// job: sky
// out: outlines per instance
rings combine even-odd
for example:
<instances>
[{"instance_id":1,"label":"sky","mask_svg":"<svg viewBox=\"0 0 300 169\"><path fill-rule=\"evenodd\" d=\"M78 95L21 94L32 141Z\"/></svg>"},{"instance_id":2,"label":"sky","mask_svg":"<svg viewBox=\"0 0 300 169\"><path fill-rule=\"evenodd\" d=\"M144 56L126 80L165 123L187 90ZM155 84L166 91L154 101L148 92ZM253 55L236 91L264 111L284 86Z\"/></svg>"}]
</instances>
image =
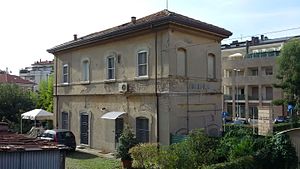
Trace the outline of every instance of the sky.
<instances>
[{"instance_id":1,"label":"sky","mask_svg":"<svg viewBox=\"0 0 300 169\"><path fill-rule=\"evenodd\" d=\"M2 0L0 4L0 69L5 71L6 67L13 74L18 75L20 69L30 66L36 61L43 60L51 60L54 58L52 54L47 53L46 50L55 46L73 40L73 34L77 34L80 37L91 33L96 32L129 22L132 16L139 18L162 10L167 8L166 0L63 0ZM168 0L168 10L224 28L233 32L232 36L222 43L228 43L234 40L245 40L252 36L257 35L264 34L271 38L300 35L300 0Z\"/></svg>"}]
</instances>

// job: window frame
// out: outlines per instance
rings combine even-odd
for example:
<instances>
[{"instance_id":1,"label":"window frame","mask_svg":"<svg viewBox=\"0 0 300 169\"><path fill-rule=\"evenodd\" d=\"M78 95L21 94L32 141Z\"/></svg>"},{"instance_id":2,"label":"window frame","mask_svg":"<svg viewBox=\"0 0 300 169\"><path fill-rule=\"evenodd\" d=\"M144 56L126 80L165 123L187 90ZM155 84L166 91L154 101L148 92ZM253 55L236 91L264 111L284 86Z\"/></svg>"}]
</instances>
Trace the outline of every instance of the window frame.
<instances>
[{"instance_id":1,"label":"window frame","mask_svg":"<svg viewBox=\"0 0 300 169\"><path fill-rule=\"evenodd\" d=\"M67 64L63 64L62 75L62 83L65 84L69 84L69 65ZM65 68L66 66L66 73L64 72ZM65 79L65 75L66 77L66 82Z\"/></svg>"},{"instance_id":2,"label":"window frame","mask_svg":"<svg viewBox=\"0 0 300 169\"><path fill-rule=\"evenodd\" d=\"M149 76L149 52L146 50L141 50L137 53L136 62L136 77L139 78L148 78ZM139 63L139 54L141 54L142 53L146 53L146 63L140 64ZM140 70L140 66L146 66L146 75L139 75Z\"/></svg>"},{"instance_id":3,"label":"window frame","mask_svg":"<svg viewBox=\"0 0 300 169\"><path fill-rule=\"evenodd\" d=\"M111 81L117 80L116 79L116 57L112 55L111 55L107 57L106 58L106 80ZM112 59L113 59L113 68L109 68L109 60ZM109 70L113 70L113 75L112 73L113 78L109 78L110 76Z\"/></svg>"},{"instance_id":4,"label":"window frame","mask_svg":"<svg viewBox=\"0 0 300 169\"><path fill-rule=\"evenodd\" d=\"M149 143L150 141L150 131L151 129L149 125L150 123L150 119L146 117L142 116L140 116L135 118L136 128L136 137L140 144L141 143ZM146 129L145 128L141 128L145 125L139 126L137 125L139 120L140 123L141 121L145 122L145 121L147 122ZM138 136L144 136L146 137L141 137L141 138Z\"/></svg>"},{"instance_id":5,"label":"window frame","mask_svg":"<svg viewBox=\"0 0 300 169\"><path fill-rule=\"evenodd\" d=\"M88 59L83 59L81 63L82 65L82 71L81 69L82 75L82 82L90 82L90 60ZM87 65L86 73L85 71L85 62Z\"/></svg>"}]
</instances>

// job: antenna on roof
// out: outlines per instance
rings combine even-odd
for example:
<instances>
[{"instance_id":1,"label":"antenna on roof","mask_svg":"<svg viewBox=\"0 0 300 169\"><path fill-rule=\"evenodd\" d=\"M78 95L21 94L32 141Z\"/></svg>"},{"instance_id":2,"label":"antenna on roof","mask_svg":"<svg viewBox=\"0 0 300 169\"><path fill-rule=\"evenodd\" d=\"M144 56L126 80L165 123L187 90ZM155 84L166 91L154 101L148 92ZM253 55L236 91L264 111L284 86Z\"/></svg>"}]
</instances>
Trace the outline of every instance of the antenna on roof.
<instances>
[{"instance_id":1,"label":"antenna on roof","mask_svg":"<svg viewBox=\"0 0 300 169\"><path fill-rule=\"evenodd\" d=\"M168 0L166 0L166 8L168 11Z\"/></svg>"}]
</instances>

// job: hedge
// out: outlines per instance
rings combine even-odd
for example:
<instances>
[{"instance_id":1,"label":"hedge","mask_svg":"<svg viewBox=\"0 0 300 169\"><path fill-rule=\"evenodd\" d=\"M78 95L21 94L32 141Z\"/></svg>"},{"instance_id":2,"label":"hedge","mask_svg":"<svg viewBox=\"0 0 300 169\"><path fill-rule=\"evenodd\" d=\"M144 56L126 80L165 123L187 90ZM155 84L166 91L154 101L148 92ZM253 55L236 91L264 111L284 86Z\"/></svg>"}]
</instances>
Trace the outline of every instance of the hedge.
<instances>
[{"instance_id":1,"label":"hedge","mask_svg":"<svg viewBox=\"0 0 300 169\"><path fill-rule=\"evenodd\" d=\"M228 162L220 163L207 166L204 166L200 168L202 169L255 169L255 162L253 157L251 156L247 156Z\"/></svg>"}]
</instances>

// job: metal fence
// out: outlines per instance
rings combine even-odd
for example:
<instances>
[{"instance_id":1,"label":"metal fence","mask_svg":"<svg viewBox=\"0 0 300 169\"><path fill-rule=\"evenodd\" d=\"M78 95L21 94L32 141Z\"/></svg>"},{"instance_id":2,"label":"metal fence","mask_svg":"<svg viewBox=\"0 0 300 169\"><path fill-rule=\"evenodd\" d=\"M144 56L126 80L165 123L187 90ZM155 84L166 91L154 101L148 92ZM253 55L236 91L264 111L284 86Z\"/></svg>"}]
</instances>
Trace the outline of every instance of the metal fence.
<instances>
[{"instance_id":1,"label":"metal fence","mask_svg":"<svg viewBox=\"0 0 300 169\"><path fill-rule=\"evenodd\" d=\"M65 169L65 153L66 152L58 150L48 150L26 151L18 151L6 152L8 151L2 152L0 150L0 169Z\"/></svg>"}]
</instances>

